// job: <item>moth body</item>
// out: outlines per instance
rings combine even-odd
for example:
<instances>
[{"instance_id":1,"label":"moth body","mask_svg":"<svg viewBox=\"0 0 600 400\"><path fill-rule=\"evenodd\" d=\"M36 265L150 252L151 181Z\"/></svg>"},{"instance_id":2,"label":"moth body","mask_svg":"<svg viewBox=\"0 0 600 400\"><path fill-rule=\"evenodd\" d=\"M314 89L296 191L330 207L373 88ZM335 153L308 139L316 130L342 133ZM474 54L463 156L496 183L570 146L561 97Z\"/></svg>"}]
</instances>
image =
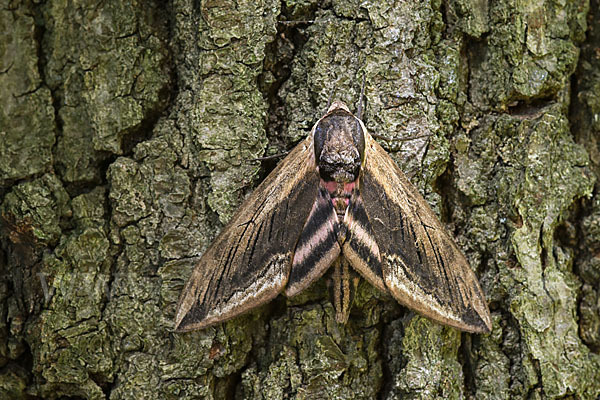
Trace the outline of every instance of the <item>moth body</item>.
<instances>
[{"instance_id":1,"label":"moth body","mask_svg":"<svg viewBox=\"0 0 600 400\"><path fill-rule=\"evenodd\" d=\"M345 323L348 318L357 281L359 275L380 290L388 293L400 303L438 322L469 332L489 332L491 321L484 295L466 259L426 202L393 161L368 133L362 121L353 115L343 102L334 102L326 113L314 126L308 138L297 146L250 196L202 257L182 291L175 318L175 328L180 331L199 329L231 318L267 302L283 291L288 297L298 294L332 268L332 301L337 321Z\"/></svg>"},{"instance_id":2,"label":"moth body","mask_svg":"<svg viewBox=\"0 0 600 400\"><path fill-rule=\"evenodd\" d=\"M325 188L328 192L339 219L341 223L347 209L353 192L357 186L362 162L364 158L365 140L363 131L359 120L351 114L343 103L335 102L330 108L328 113L316 123L312 131L317 170L321 178L320 185Z\"/></svg>"}]
</instances>

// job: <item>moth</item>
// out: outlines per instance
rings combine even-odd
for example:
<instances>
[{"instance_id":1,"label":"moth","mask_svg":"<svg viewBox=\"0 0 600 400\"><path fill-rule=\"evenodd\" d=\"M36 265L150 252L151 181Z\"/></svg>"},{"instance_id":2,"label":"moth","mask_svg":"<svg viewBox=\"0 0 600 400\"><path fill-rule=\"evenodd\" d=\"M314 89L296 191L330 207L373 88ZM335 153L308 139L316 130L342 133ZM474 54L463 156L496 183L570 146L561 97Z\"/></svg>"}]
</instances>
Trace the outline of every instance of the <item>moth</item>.
<instances>
[{"instance_id":1,"label":"moth","mask_svg":"<svg viewBox=\"0 0 600 400\"><path fill-rule=\"evenodd\" d=\"M313 127L309 136L296 146L248 198L199 260L181 294L176 310L175 329L180 332L200 329L230 319L271 300L283 291L288 297L298 294L322 276L329 268L333 268L333 305L337 322L347 322L352 301L356 272L376 288L393 296L398 302L435 321L468 332L482 333L491 331L490 313L482 290L466 259L423 198L391 158L370 135L361 119L351 113L344 103L335 101Z\"/></svg>"}]
</instances>

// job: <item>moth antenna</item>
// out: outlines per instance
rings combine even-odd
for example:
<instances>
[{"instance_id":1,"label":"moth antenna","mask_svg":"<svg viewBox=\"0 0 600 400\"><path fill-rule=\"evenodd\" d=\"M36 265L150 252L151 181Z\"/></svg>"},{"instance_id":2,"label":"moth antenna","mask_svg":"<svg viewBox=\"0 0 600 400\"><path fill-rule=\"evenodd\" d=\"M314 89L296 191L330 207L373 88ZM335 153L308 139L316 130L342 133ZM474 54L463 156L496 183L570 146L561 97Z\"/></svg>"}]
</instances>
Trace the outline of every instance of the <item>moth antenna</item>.
<instances>
[{"instance_id":1,"label":"moth antenna","mask_svg":"<svg viewBox=\"0 0 600 400\"><path fill-rule=\"evenodd\" d=\"M332 103L332 101L335 91L335 83L334 86L328 98L327 107L326 105L325 113L322 114L326 114L328 111Z\"/></svg>"},{"instance_id":2,"label":"moth antenna","mask_svg":"<svg viewBox=\"0 0 600 400\"><path fill-rule=\"evenodd\" d=\"M272 155L254 158L247 161L248 162L263 161L272 159L281 158L286 156L289 154L289 151Z\"/></svg>"},{"instance_id":3,"label":"moth antenna","mask_svg":"<svg viewBox=\"0 0 600 400\"><path fill-rule=\"evenodd\" d=\"M286 26L293 27L297 25L312 24L316 21L312 20L293 20L291 21L276 21L280 24Z\"/></svg>"},{"instance_id":4,"label":"moth antenna","mask_svg":"<svg viewBox=\"0 0 600 400\"><path fill-rule=\"evenodd\" d=\"M428 134L423 134L414 136L399 138L391 138L380 135L374 133L370 133L371 136L377 139L382 140L389 142L403 142L410 141L422 138L426 138L434 135L430 133Z\"/></svg>"},{"instance_id":5,"label":"moth antenna","mask_svg":"<svg viewBox=\"0 0 600 400\"><path fill-rule=\"evenodd\" d=\"M363 74L362 84L361 86L361 90L357 107L357 118L361 120L363 120L363 110L364 112L363 106L364 98L364 94L366 79L366 74Z\"/></svg>"},{"instance_id":6,"label":"moth antenna","mask_svg":"<svg viewBox=\"0 0 600 400\"><path fill-rule=\"evenodd\" d=\"M430 137L434 135L430 133L401 138L390 138L377 134L371 133L371 136L377 139L382 140L389 143L392 142L406 142L418 139ZM428 142L425 142L414 152L404 159L406 163L414 158L424 149Z\"/></svg>"}]
</instances>

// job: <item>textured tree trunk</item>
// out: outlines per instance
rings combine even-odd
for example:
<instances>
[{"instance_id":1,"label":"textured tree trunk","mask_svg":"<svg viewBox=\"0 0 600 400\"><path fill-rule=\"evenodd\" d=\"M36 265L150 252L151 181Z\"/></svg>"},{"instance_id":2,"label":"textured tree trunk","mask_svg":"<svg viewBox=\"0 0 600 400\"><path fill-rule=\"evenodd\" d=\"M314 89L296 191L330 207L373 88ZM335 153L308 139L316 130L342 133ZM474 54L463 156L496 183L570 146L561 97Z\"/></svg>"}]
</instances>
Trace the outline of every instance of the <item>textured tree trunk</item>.
<instances>
[{"instance_id":1,"label":"textured tree trunk","mask_svg":"<svg viewBox=\"0 0 600 400\"><path fill-rule=\"evenodd\" d=\"M600 171L600 0L519 2L507 0L298 1L152 0L141 2L91 1L0 1L0 40L0 398L172 399L187 398L334 398L338 399L465 398L557 398L596 399L600 394L600 199L594 186ZM365 123L425 196L458 241L480 279L492 311L493 333L472 336L421 318L362 281L347 325L336 324L325 277L295 299L281 296L269 304L229 322L197 332L178 334L172 331L176 299L195 262L242 201L276 164L256 158L283 152L307 135L332 95L355 108L364 76L367 105Z\"/></svg>"}]
</instances>

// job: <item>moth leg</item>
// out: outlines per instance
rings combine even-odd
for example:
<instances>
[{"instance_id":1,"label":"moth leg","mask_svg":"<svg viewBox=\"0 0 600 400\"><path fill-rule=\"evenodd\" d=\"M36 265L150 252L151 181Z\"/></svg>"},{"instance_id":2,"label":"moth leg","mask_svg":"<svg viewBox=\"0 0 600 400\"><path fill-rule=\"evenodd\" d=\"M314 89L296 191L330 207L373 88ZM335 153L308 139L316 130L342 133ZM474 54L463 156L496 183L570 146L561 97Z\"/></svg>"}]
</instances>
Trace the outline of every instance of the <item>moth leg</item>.
<instances>
[{"instance_id":1,"label":"moth leg","mask_svg":"<svg viewBox=\"0 0 600 400\"><path fill-rule=\"evenodd\" d=\"M359 280L359 276L354 272L347 260L343 257L338 257L332 266L332 284L331 286L332 292L331 296L337 322L345 324L347 322L354 297Z\"/></svg>"}]
</instances>

